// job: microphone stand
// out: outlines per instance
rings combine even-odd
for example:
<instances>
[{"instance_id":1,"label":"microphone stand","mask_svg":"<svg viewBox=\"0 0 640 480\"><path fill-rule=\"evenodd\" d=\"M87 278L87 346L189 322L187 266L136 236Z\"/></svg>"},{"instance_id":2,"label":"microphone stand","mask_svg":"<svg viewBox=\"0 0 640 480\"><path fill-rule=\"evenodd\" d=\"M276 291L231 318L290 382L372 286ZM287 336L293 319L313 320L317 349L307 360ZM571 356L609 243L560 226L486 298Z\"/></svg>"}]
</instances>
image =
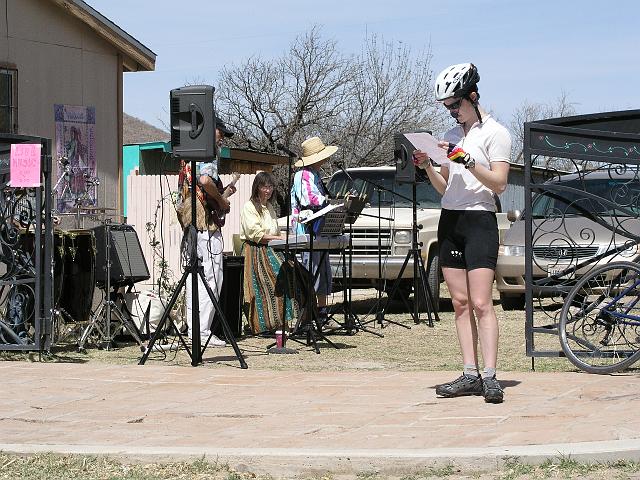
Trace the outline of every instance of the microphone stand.
<instances>
[{"instance_id":1,"label":"microphone stand","mask_svg":"<svg viewBox=\"0 0 640 480\"><path fill-rule=\"evenodd\" d=\"M353 238L353 224L359 215L368 216L360 212L355 216L346 221L349 225L348 258L348 270L345 265L345 258L343 254L343 271L344 299L343 306L345 321L343 327L350 335L354 331L362 331L373 334L379 337L384 338L383 334L372 330L367 327L361 322L359 318L352 310L352 267L353 245L352 236ZM336 163L336 166L340 169L353 185L355 181L347 171L342 163ZM351 215L347 207L347 216Z\"/></svg>"},{"instance_id":2,"label":"microphone stand","mask_svg":"<svg viewBox=\"0 0 640 480\"><path fill-rule=\"evenodd\" d=\"M282 337L282 348L272 344L268 347L266 352L276 354L298 354L297 350L285 347L288 335L288 327L286 319L287 305L287 300L294 301L294 299L288 299L289 281L288 265L284 264L289 262L290 256L289 240L290 234L290 219L291 203L292 177L292 165L297 156L296 154L282 144L277 144L278 149L289 155L288 162L287 184L289 191L286 202L287 215L286 216L286 231L284 260L282 266L284 277L283 306L281 332ZM293 277L291 280L294 292L296 291L295 284L295 260L292 264L292 272Z\"/></svg>"},{"instance_id":3,"label":"microphone stand","mask_svg":"<svg viewBox=\"0 0 640 480\"><path fill-rule=\"evenodd\" d=\"M376 183L372 181L363 178L362 180L366 183L370 184L377 191L378 201L378 283L378 297L376 307L377 310L375 319L363 323L364 326L375 321L383 328L385 327L384 323L384 309L381 308L382 302L383 279L382 278L382 256L381 233L381 220L384 219L392 222L394 218L382 217L381 212L381 192L384 191L388 192L393 195L408 201L412 203L412 199ZM390 320L385 320L388 322L408 329L412 327ZM373 215L362 214L360 215L373 218L377 218ZM389 239L389 244L391 247L392 241L391 236ZM346 175L350 178L350 176L343 170Z\"/></svg>"}]
</instances>

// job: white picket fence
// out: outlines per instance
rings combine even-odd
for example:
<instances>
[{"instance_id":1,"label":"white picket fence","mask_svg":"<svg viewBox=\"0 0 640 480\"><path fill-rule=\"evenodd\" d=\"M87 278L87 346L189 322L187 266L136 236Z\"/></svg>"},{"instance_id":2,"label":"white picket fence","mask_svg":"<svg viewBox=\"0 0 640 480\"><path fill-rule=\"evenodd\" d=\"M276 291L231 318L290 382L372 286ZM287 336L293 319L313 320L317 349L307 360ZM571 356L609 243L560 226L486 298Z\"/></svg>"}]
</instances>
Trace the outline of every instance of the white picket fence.
<instances>
[{"instance_id":1,"label":"white picket fence","mask_svg":"<svg viewBox=\"0 0 640 480\"><path fill-rule=\"evenodd\" d=\"M151 273L151 279L143 284L155 284L161 272L158 263L160 258L154 257L153 248L150 244L153 232L147 232L147 223L155 224L155 232L156 238L160 243L157 250L163 253L164 259L175 278L179 279L182 273L180 265L180 248L182 237L182 229L178 221L174 206L171 200L170 192L177 192L178 175L170 176L139 175L133 174L127 177L127 223L134 227L138 235L147 264ZM250 199L251 187L255 174L242 174L236 185L237 191L230 199L231 203L231 211L226 217L226 222L223 229L224 251L229 253L233 251L233 235L240 232L240 212L245 202ZM221 175L222 184L228 184L232 180L232 175Z\"/></svg>"}]
</instances>

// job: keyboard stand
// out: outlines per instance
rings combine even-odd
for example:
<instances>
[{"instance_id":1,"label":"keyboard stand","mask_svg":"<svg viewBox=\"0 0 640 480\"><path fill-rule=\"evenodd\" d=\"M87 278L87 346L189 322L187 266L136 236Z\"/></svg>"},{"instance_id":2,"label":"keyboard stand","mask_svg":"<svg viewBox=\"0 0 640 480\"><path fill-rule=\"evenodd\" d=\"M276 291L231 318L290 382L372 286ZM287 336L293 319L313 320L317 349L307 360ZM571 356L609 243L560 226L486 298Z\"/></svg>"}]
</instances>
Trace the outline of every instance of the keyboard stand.
<instances>
[{"instance_id":1,"label":"keyboard stand","mask_svg":"<svg viewBox=\"0 0 640 480\"><path fill-rule=\"evenodd\" d=\"M298 241L294 243L289 243L289 249L293 251L294 272L296 263L302 266L308 272L307 301L298 321L288 339L309 346L313 346L315 353L321 353L317 342L321 340L337 349L341 348L329 339L322 332L322 326L320 322L319 313L315 300L316 296L314 286L316 281L320 274L320 269L329 250L337 248L341 249L345 247L348 240L342 233L344 229L345 212L335 210L324 215L325 221L322 229L318 234L318 238L313 234L296 235L296 238L302 237L302 241ZM299 260L295 251L309 251L309 259L308 266ZM323 251L315 273L313 269L313 252ZM275 240L269 243L275 250L284 248L284 242Z\"/></svg>"},{"instance_id":2,"label":"keyboard stand","mask_svg":"<svg viewBox=\"0 0 640 480\"><path fill-rule=\"evenodd\" d=\"M315 296L314 284L320 273L320 269L329 250L323 250L315 272L313 270L314 234L309 234L309 263L308 267L302 264L310 274L307 289L307 301L305 307L305 316L300 317L289 339L302 344L300 340L301 337L306 339L306 345L309 346L313 345L314 350L318 355L320 351L317 341L320 339L338 350L340 347L327 338L322 332L319 313L316 302L312 300Z\"/></svg>"}]
</instances>

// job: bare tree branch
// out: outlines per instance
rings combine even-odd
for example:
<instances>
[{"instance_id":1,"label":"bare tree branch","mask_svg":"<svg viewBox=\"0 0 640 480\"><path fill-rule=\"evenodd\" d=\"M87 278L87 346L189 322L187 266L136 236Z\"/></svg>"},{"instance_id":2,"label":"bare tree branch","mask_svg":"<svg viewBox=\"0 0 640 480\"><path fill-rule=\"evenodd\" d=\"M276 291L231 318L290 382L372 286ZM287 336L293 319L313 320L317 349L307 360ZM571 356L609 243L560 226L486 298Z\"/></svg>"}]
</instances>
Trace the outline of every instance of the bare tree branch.
<instances>
[{"instance_id":1,"label":"bare tree branch","mask_svg":"<svg viewBox=\"0 0 640 480\"><path fill-rule=\"evenodd\" d=\"M351 56L342 54L334 40L323 39L318 26L295 39L287 52L280 57L268 60L253 57L236 66L227 67L221 72L217 98L218 105L225 119L240 133L233 138L236 145L275 153L277 144L281 143L295 150L308 136L319 135L325 143L341 146L335 157L350 166L382 165L393 159L393 133L421 128L440 133L444 128L444 112L438 108L432 91L433 75L430 65L432 55L430 49L416 55L402 43L385 42L374 36L366 39L360 54ZM286 191L285 173L275 171L281 191Z\"/></svg>"},{"instance_id":2,"label":"bare tree branch","mask_svg":"<svg viewBox=\"0 0 640 480\"><path fill-rule=\"evenodd\" d=\"M523 163L524 129L524 123L542 119L562 117L575 115L576 111L575 109L576 103L570 102L567 92L563 91L552 104L534 103L530 103L526 100L516 109L512 116L509 126L512 135L513 143L513 151L515 154L515 163Z\"/></svg>"}]
</instances>

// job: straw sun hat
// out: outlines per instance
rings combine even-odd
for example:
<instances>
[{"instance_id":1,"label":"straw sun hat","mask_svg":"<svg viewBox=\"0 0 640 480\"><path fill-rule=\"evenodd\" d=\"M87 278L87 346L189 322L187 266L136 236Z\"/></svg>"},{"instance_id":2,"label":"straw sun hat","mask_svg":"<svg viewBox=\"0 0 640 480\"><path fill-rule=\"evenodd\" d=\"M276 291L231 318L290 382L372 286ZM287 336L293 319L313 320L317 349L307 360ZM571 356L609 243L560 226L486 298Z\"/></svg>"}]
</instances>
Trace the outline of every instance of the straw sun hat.
<instances>
[{"instance_id":1,"label":"straw sun hat","mask_svg":"<svg viewBox=\"0 0 640 480\"><path fill-rule=\"evenodd\" d=\"M302 158L295 163L295 167L306 167L319 162L331 156L338 150L338 146L325 146L321 139L318 137L312 137L302 142Z\"/></svg>"}]
</instances>

